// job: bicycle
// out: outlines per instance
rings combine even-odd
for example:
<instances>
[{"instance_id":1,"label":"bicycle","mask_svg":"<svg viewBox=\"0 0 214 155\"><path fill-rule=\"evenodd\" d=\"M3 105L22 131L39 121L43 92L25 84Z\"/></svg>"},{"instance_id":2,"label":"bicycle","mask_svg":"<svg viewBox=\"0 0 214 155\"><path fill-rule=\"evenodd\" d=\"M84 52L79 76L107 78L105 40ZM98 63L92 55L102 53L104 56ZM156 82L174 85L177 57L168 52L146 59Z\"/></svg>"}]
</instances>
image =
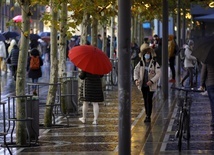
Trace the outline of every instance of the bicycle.
<instances>
[{"instance_id":1,"label":"bicycle","mask_svg":"<svg viewBox=\"0 0 214 155\"><path fill-rule=\"evenodd\" d=\"M187 141L189 145L190 136L191 138L190 131L190 115L191 101L188 102L188 93L191 92L203 92L202 90L192 89L194 88L178 87L173 87L172 85L171 89L174 89L179 91L183 91L185 92L184 101L183 99L183 104L181 106L180 113L179 111L179 116L178 129L175 134L175 138L178 138L178 148L179 152L181 151L182 147L182 139L188 140Z\"/></svg>"}]
</instances>

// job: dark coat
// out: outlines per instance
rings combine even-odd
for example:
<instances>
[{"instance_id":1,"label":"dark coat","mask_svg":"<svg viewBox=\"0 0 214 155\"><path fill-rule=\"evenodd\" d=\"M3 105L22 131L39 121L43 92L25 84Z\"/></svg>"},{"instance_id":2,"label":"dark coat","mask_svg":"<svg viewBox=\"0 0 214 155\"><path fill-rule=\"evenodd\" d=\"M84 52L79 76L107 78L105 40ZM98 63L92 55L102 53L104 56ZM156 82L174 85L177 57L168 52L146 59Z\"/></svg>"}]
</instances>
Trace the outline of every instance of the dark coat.
<instances>
[{"instance_id":1,"label":"dark coat","mask_svg":"<svg viewBox=\"0 0 214 155\"><path fill-rule=\"evenodd\" d=\"M81 101L94 102L103 102L104 100L103 92L102 87L102 77L104 77L100 75L96 75L92 74L82 71L79 76L79 78L83 80L80 89L80 99Z\"/></svg>"},{"instance_id":2,"label":"dark coat","mask_svg":"<svg viewBox=\"0 0 214 155\"><path fill-rule=\"evenodd\" d=\"M9 56L11 60L11 64L9 65L16 66L18 65L19 52L19 49L17 45L14 45L13 50L12 48L11 52Z\"/></svg>"},{"instance_id":3,"label":"dark coat","mask_svg":"<svg viewBox=\"0 0 214 155\"><path fill-rule=\"evenodd\" d=\"M28 77L34 79L39 79L37 78L42 77L41 65L42 66L43 65L43 61L41 57L39 57L40 59L40 68L37 70L31 70L30 67L30 63L31 57L29 57L27 63L27 65Z\"/></svg>"}]
</instances>

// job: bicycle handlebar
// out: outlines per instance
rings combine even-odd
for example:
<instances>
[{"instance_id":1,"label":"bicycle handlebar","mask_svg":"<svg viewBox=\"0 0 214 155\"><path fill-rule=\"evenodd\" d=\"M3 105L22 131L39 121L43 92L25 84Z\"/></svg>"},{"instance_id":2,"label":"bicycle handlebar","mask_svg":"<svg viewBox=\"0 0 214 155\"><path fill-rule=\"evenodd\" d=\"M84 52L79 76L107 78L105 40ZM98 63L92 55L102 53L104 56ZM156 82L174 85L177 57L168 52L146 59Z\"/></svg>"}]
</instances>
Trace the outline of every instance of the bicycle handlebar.
<instances>
[{"instance_id":1,"label":"bicycle handlebar","mask_svg":"<svg viewBox=\"0 0 214 155\"><path fill-rule=\"evenodd\" d=\"M194 88L180 87L171 86L171 89L174 89L180 91L184 91L185 93L185 101L187 102L188 91L189 92L205 92L203 90L199 90Z\"/></svg>"},{"instance_id":2,"label":"bicycle handlebar","mask_svg":"<svg viewBox=\"0 0 214 155\"><path fill-rule=\"evenodd\" d=\"M180 90L178 91L192 92L205 92L203 90L199 90L194 88L183 87L179 87L171 86L171 89Z\"/></svg>"}]
</instances>

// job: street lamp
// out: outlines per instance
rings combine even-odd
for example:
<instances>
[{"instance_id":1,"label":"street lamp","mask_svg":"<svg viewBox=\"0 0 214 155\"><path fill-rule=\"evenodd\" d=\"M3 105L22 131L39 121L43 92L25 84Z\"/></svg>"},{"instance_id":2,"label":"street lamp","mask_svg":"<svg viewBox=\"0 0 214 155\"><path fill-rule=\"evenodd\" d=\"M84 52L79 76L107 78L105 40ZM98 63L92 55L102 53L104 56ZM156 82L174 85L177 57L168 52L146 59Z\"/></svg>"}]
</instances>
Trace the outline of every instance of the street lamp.
<instances>
[{"instance_id":1,"label":"street lamp","mask_svg":"<svg viewBox=\"0 0 214 155\"><path fill-rule=\"evenodd\" d=\"M210 2L212 3L209 3L209 7L212 8L214 8L214 2Z\"/></svg>"}]
</instances>

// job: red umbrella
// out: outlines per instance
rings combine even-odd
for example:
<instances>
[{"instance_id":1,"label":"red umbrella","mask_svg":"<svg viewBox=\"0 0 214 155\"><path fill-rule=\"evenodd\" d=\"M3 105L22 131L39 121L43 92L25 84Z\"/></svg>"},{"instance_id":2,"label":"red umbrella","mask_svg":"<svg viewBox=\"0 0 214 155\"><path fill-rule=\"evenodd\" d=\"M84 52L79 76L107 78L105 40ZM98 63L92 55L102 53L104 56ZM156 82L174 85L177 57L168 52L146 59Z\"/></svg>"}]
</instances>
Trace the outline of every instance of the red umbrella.
<instances>
[{"instance_id":1,"label":"red umbrella","mask_svg":"<svg viewBox=\"0 0 214 155\"><path fill-rule=\"evenodd\" d=\"M22 15L19 15L15 16L12 20L17 23L22 22ZM30 18L30 22L32 22L32 20Z\"/></svg>"},{"instance_id":2,"label":"red umbrella","mask_svg":"<svg viewBox=\"0 0 214 155\"><path fill-rule=\"evenodd\" d=\"M89 45L80 45L82 46L77 46L72 48L69 52L68 56L69 58L76 66L84 71L88 72L92 74L96 74L101 75L109 73L112 69L112 65L109 59L105 53L99 49L93 46Z\"/></svg>"}]
</instances>

